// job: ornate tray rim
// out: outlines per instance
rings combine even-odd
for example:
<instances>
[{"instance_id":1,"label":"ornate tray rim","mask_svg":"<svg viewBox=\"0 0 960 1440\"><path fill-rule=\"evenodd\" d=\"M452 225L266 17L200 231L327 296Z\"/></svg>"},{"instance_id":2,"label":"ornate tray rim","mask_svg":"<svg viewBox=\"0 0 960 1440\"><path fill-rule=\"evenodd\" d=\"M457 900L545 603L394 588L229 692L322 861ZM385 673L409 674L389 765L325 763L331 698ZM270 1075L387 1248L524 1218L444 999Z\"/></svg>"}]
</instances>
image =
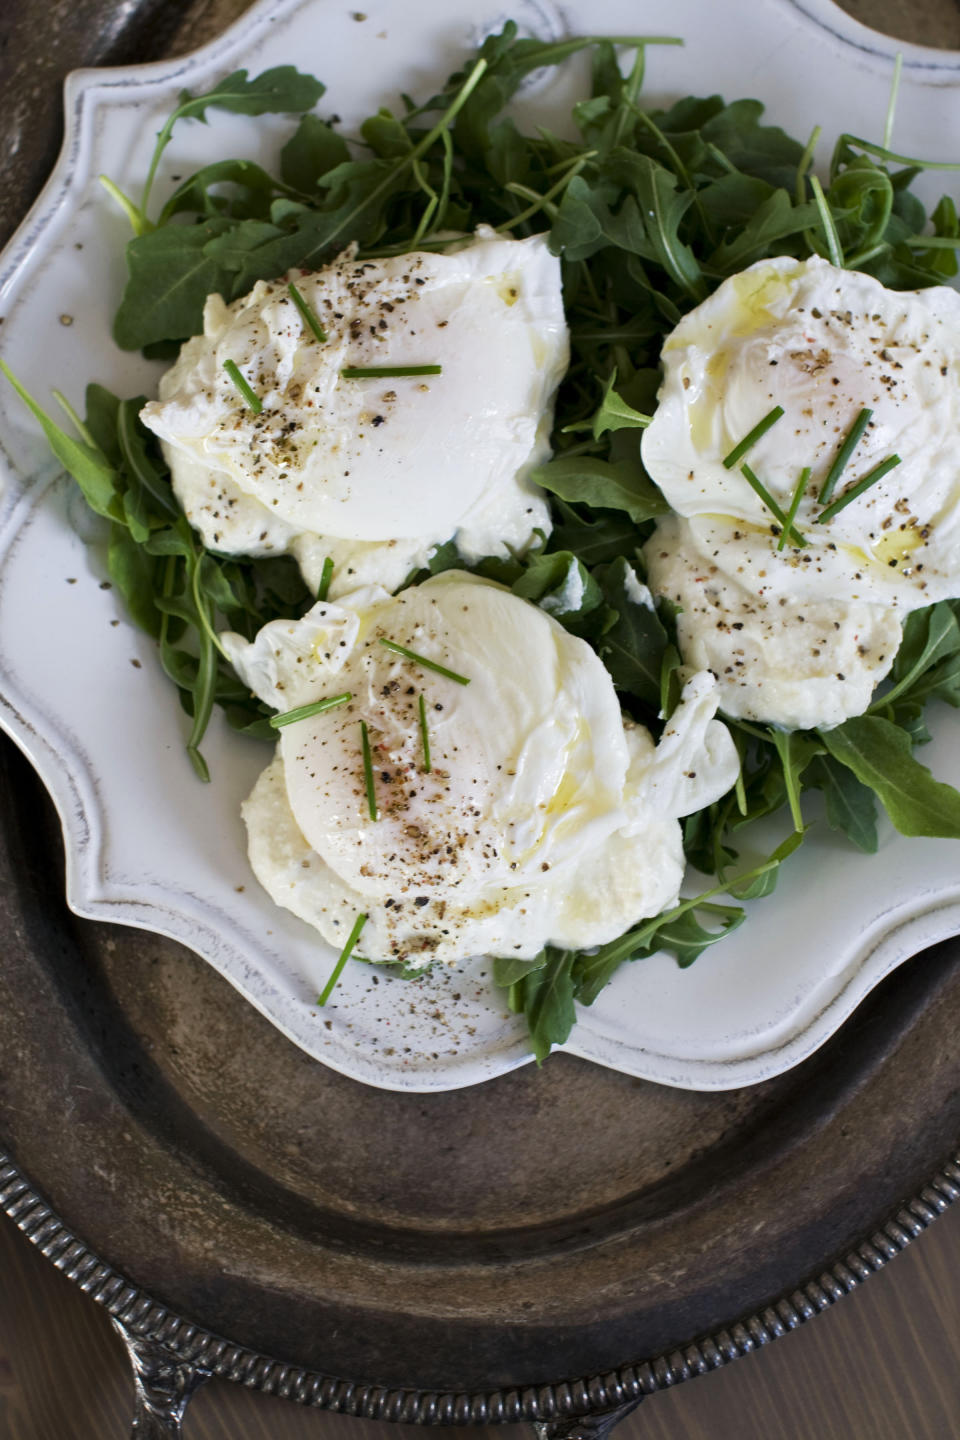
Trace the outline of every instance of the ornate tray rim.
<instances>
[{"instance_id":1,"label":"ornate tray rim","mask_svg":"<svg viewBox=\"0 0 960 1440\"><path fill-rule=\"evenodd\" d=\"M99 1257L59 1219L30 1180L4 1152L0 1140L0 1206L28 1239L63 1273L107 1310L123 1333L167 1353L174 1364L204 1379L211 1374L309 1406L362 1418L414 1424L485 1424L551 1420L605 1412L722 1366L798 1327L857 1287L915 1239L960 1196L960 1150L954 1150L925 1186L870 1234L807 1281L760 1310L675 1350L607 1373L523 1388L465 1393L400 1389L353 1382L279 1361L218 1336L168 1309ZM828 11L841 15L829 0L789 0L811 23L820 24ZM881 49L865 42L885 39L843 15L847 30L859 32L864 50L873 55L893 53L896 41ZM959 52L936 52L915 45L900 47L917 60L950 53L956 70ZM14 240L20 240L34 213L32 209ZM57 163L56 175L66 158L66 145Z\"/></svg>"},{"instance_id":2,"label":"ornate tray rim","mask_svg":"<svg viewBox=\"0 0 960 1440\"><path fill-rule=\"evenodd\" d=\"M148 1359L152 1367L171 1360L191 1388L214 1376L308 1406L365 1419L420 1425L484 1425L530 1421L541 1423L629 1409L647 1396L723 1366L799 1327L857 1288L909 1245L960 1197L960 1150L954 1150L922 1189L864 1238L817 1274L757 1312L738 1319L667 1354L643 1359L606 1374L553 1381L519 1390L496 1389L482 1392L428 1391L363 1384L285 1363L221 1337L169 1310L95 1254L60 1219L10 1157L0 1149L0 1208L55 1267L107 1310L136 1360ZM137 1347L144 1342L159 1351L144 1358Z\"/></svg>"}]
</instances>

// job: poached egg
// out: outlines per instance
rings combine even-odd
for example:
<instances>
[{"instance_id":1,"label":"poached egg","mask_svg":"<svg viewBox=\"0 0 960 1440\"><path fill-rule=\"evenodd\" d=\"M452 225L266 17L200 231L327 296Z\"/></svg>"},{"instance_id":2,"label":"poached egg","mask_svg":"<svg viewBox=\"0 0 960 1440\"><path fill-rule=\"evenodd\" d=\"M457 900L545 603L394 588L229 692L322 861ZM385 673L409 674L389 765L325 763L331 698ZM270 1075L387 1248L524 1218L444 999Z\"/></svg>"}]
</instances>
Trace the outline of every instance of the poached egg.
<instances>
[{"instance_id":1,"label":"poached egg","mask_svg":"<svg viewBox=\"0 0 960 1440\"><path fill-rule=\"evenodd\" d=\"M251 556L287 552L296 556L310 589L318 589L326 558L333 560L332 596L369 582L395 589L443 543L453 539L467 562L522 549L550 527L548 504L528 474L548 456L554 393L569 361L568 333L562 305L559 261L549 253L544 237L505 239L483 226L475 237L445 255L422 252L361 262L350 249L321 270L257 284L247 296L228 305L216 294L206 301L203 334L186 342L177 361L160 381L159 399L144 406L141 419L160 437L178 498L208 548ZM347 378L345 369L437 366L441 374ZM232 361L263 407L255 414L223 367ZM288 289L291 278L327 337L319 341Z\"/></svg>"},{"instance_id":2,"label":"poached egg","mask_svg":"<svg viewBox=\"0 0 960 1440\"><path fill-rule=\"evenodd\" d=\"M675 902L685 868L679 819L727 792L739 772L737 752L726 727L714 719L718 684L705 672L690 679L659 743L621 713L611 678L593 649L536 606L494 583L452 570L392 597L381 586L355 591L338 602L320 602L302 620L271 622L250 644L233 635L223 641L238 672L261 698L285 711L340 693L352 697L335 708L283 726L275 758L244 805L252 868L273 899L312 925L339 949L360 913L368 916L358 948L366 958L418 966L477 955L533 957L548 943L577 949L604 943ZM363 761L364 725L372 755L369 787ZM452 671L468 684L435 672L424 659ZM385 639L413 653L410 659L383 645Z\"/></svg>"},{"instance_id":3,"label":"poached egg","mask_svg":"<svg viewBox=\"0 0 960 1440\"><path fill-rule=\"evenodd\" d=\"M656 413L642 440L643 462L680 518L661 525L646 549L652 587L685 606L678 628L685 660L717 670L727 713L793 727L836 724L866 708L873 687L893 664L903 614L960 592L960 295L945 286L916 292L890 291L868 274L838 269L822 259L778 258L760 262L728 280L677 325L663 346L664 378ZM834 500L894 454L901 462L822 523L820 493L835 455L863 408L873 414L833 493ZM795 524L804 543L779 545L780 525L736 465L723 460L776 406L784 413L742 457L784 513L788 511L805 468L811 470L797 507Z\"/></svg>"}]
</instances>

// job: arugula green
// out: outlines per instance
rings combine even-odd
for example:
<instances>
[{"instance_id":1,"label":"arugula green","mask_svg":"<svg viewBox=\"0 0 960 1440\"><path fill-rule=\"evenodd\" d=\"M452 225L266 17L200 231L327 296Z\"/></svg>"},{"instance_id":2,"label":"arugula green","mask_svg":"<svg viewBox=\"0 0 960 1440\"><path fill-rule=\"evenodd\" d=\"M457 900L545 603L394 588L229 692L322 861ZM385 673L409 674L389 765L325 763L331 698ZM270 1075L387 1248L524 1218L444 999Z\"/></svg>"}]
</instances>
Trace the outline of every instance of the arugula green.
<instances>
[{"instance_id":1,"label":"arugula green","mask_svg":"<svg viewBox=\"0 0 960 1440\"><path fill-rule=\"evenodd\" d=\"M697 896L684 899L669 910L637 926L619 938L588 952L547 947L530 960L499 958L494 961L494 983L507 991L508 1008L526 1017L537 1062L541 1063L554 1045L564 1044L576 1019L575 1002L590 1006L621 965L651 956L659 950L669 950L684 968L694 963L702 953L744 923L746 913L742 906L717 904L714 897L724 894L740 899L756 899L773 892L780 867L801 842L802 835L790 835L768 858L737 877ZM705 925L698 915L713 921L712 927Z\"/></svg>"},{"instance_id":2,"label":"arugula green","mask_svg":"<svg viewBox=\"0 0 960 1440\"><path fill-rule=\"evenodd\" d=\"M208 768L199 748L215 705L220 705L230 726L257 739L274 740L269 711L239 680L223 652L216 634L221 622L251 640L268 620L304 614L313 601L294 562L286 558L240 560L203 549L178 505L156 438L137 418L146 398L121 400L96 383L87 387L85 420L78 422L81 438L70 436L33 400L1 359L1 370L39 420L55 456L77 482L90 508L107 522L103 542L107 573L135 623L156 641L162 668L178 690L181 704L192 723L185 748L200 779L209 780Z\"/></svg>"}]
</instances>

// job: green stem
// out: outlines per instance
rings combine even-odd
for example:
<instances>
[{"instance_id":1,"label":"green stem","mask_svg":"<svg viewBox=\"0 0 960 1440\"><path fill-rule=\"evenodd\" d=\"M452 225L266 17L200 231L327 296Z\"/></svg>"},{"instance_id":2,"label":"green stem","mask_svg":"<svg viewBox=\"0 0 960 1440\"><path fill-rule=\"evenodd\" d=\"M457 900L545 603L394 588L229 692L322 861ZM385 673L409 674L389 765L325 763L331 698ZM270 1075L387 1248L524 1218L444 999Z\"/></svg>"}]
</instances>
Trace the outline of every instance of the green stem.
<instances>
[{"instance_id":1,"label":"green stem","mask_svg":"<svg viewBox=\"0 0 960 1440\"><path fill-rule=\"evenodd\" d=\"M625 82L614 121L609 148L613 148L620 144L625 123L631 110L638 111L636 99L642 87L645 67L645 48L639 45L629 77Z\"/></svg>"},{"instance_id":2,"label":"green stem","mask_svg":"<svg viewBox=\"0 0 960 1440\"><path fill-rule=\"evenodd\" d=\"M820 182L816 175L810 175L810 182L820 216L821 225L823 229L830 260L833 265L838 268L844 268L844 258L835 223Z\"/></svg>"},{"instance_id":3,"label":"green stem","mask_svg":"<svg viewBox=\"0 0 960 1440\"><path fill-rule=\"evenodd\" d=\"M814 154L822 132L822 126L816 125L813 130L798 165L795 186L795 199L798 206L806 202L806 181L807 175L813 161Z\"/></svg>"},{"instance_id":4,"label":"green stem","mask_svg":"<svg viewBox=\"0 0 960 1440\"><path fill-rule=\"evenodd\" d=\"M505 187L511 193L527 198L532 198L532 203L526 210L495 227L498 233L512 229L516 226L525 222L542 209L549 214L554 198L564 190L572 180L598 152L589 150L577 158L568 168L564 175L542 195L528 187L512 182Z\"/></svg>"},{"instance_id":5,"label":"green stem","mask_svg":"<svg viewBox=\"0 0 960 1440\"><path fill-rule=\"evenodd\" d=\"M838 148L844 144L860 149L872 156L911 168L918 168L926 170L934 170L953 171L960 170L960 162L933 162L902 155L849 134L842 134L838 142Z\"/></svg>"},{"instance_id":6,"label":"green stem","mask_svg":"<svg viewBox=\"0 0 960 1440\"><path fill-rule=\"evenodd\" d=\"M103 454L85 423L81 420L77 412L60 390L54 389L51 393L68 417L82 438L99 456Z\"/></svg>"},{"instance_id":7,"label":"green stem","mask_svg":"<svg viewBox=\"0 0 960 1440\"><path fill-rule=\"evenodd\" d=\"M898 52L895 63L885 123L883 141L883 148L888 150L892 140L898 94L901 76L903 60L903 52Z\"/></svg>"},{"instance_id":8,"label":"green stem","mask_svg":"<svg viewBox=\"0 0 960 1440\"><path fill-rule=\"evenodd\" d=\"M857 269L876 257L889 251L891 247L889 242L881 242L846 258L846 268Z\"/></svg>"},{"instance_id":9,"label":"green stem","mask_svg":"<svg viewBox=\"0 0 960 1440\"><path fill-rule=\"evenodd\" d=\"M201 630L224 659L230 664L230 658L219 639L212 625L199 589L200 571L205 556L204 551L195 554L191 570L191 591L200 623Z\"/></svg>"},{"instance_id":10,"label":"green stem","mask_svg":"<svg viewBox=\"0 0 960 1440\"><path fill-rule=\"evenodd\" d=\"M125 213L136 236L141 236L154 228L147 219L145 213L137 207L131 199L105 174L101 174L98 178L100 183Z\"/></svg>"},{"instance_id":11,"label":"green stem","mask_svg":"<svg viewBox=\"0 0 960 1440\"><path fill-rule=\"evenodd\" d=\"M337 238L366 209L392 186L422 155L426 153L457 116L482 78L488 67L486 60L480 59L473 67L452 103L438 121L391 172L350 211L325 238L321 247L317 247L303 258L305 265L320 248L328 250Z\"/></svg>"}]
</instances>

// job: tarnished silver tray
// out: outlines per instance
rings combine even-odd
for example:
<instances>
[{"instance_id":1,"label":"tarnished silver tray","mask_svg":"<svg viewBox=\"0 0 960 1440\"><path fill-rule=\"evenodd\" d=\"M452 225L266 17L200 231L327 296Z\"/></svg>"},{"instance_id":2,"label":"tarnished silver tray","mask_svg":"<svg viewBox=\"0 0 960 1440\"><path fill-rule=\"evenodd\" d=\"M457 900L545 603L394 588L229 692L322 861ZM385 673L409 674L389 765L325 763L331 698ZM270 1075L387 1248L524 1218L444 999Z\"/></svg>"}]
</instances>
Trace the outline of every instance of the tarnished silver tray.
<instances>
[{"instance_id":1,"label":"tarnished silver tray","mask_svg":"<svg viewBox=\"0 0 960 1440\"><path fill-rule=\"evenodd\" d=\"M960 1194L960 1059L956 1052L960 981L955 941L928 952L890 977L826 1046L797 1069L750 1090L705 1095L668 1090L564 1056L469 1091L416 1096L368 1090L308 1060L191 952L150 934L81 921L65 908L59 825L41 786L18 751L0 741L0 896L3 942L0 989L0 1204L56 1264L111 1310L134 1355L140 1380L140 1435L173 1433L191 1388L211 1372L321 1407L392 1421L479 1423L526 1419L578 1431L661 1387L726 1362L816 1314L883 1264ZM7 96L26 98L41 73L47 108L19 111L21 146L4 154L6 221L11 227L42 181L56 145L57 89L48 36L36 34L34 5L6 6ZM75 7L56 48L57 67L156 57L203 12L203 5L116 7L90 0Z\"/></svg>"}]
</instances>

